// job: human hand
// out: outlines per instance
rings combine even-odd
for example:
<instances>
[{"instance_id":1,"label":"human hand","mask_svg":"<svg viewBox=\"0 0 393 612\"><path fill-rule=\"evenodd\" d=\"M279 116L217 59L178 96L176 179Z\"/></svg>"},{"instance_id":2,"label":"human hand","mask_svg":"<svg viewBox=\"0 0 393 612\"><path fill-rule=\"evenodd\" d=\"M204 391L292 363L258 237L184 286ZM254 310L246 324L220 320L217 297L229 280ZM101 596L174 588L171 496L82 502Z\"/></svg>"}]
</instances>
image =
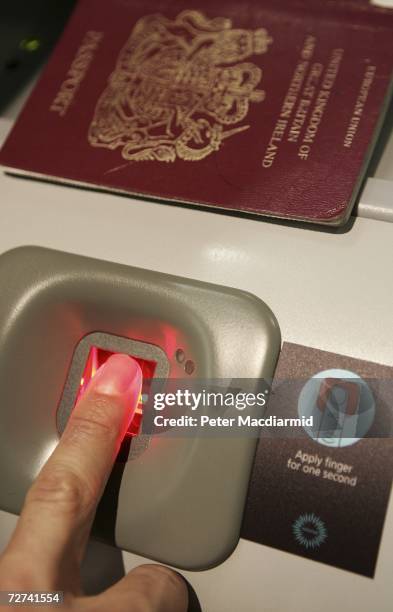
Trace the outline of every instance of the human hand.
<instances>
[{"instance_id":1,"label":"human hand","mask_svg":"<svg viewBox=\"0 0 393 612\"><path fill-rule=\"evenodd\" d=\"M121 443L137 405L141 388L142 376L138 363L125 355L113 355L99 370L73 411L59 443L28 492L15 530L8 545L0 558L0 591L63 591L65 610L90 610L120 612L186 612L188 599L186 583L178 574L166 567L152 564L139 566L102 594L90 597L83 597L80 574L80 567L97 506L112 468Z\"/></svg>"}]
</instances>

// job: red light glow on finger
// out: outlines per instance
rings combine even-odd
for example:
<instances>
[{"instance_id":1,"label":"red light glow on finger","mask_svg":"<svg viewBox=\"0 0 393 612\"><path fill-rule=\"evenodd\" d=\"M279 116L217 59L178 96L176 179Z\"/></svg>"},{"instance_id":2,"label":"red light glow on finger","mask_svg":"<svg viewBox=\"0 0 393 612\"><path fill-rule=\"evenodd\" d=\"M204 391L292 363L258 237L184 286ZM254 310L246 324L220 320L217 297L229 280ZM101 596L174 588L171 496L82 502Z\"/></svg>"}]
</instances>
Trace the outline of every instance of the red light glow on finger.
<instances>
[{"instance_id":1,"label":"red light glow on finger","mask_svg":"<svg viewBox=\"0 0 393 612\"><path fill-rule=\"evenodd\" d=\"M143 396L148 394L150 386L156 367L156 362L147 360L134 356L131 357L138 363L141 368L143 377L142 392L138 404L126 435L137 436L140 432L143 416ZM90 382L94 377L97 371L115 352L113 352L93 346L90 350L82 375L78 392L76 402L80 399L86 390Z\"/></svg>"}]
</instances>

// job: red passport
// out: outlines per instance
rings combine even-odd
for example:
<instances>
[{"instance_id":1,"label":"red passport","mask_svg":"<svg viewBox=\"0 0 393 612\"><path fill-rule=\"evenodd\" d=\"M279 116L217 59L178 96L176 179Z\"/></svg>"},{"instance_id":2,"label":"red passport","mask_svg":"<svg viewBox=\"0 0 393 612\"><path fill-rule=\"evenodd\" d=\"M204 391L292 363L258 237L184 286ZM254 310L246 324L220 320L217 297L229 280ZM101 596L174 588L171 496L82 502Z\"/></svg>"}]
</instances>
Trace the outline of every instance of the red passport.
<instances>
[{"instance_id":1,"label":"red passport","mask_svg":"<svg viewBox=\"0 0 393 612\"><path fill-rule=\"evenodd\" d=\"M59 181L197 206L327 224L340 225L348 219L362 181L388 103L393 63L393 11L371 7L367 1L277 0L208 1L197 0L191 5L183 0L80 0L54 53L0 153L0 163L10 171Z\"/></svg>"}]
</instances>

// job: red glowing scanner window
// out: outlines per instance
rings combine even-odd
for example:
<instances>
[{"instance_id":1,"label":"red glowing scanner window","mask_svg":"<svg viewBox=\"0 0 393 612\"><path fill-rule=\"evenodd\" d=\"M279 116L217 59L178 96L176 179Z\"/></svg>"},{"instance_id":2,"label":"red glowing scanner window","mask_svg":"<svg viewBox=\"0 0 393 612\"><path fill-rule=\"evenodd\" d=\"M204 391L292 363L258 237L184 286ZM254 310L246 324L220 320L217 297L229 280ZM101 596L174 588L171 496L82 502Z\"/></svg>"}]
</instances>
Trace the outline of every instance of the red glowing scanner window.
<instances>
[{"instance_id":1,"label":"red glowing scanner window","mask_svg":"<svg viewBox=\"0 0 393 612\"><path fill-rule=\"evenodd\" d=\"M133 418L126 435L135 436L140 433L143 415L143 406L144 400L148 395L151 383L156 367L156 362L137 357L132 355L132 358L137 362L141 368L143 381L142 386L142 392ZM77 396L76 403L85 391L90 381L95 375L100 366L104 364L111 355L115 354L115 352L110 351L93 346L90 350L80 382L80 387Z\"/></svg>"}]
</instances>

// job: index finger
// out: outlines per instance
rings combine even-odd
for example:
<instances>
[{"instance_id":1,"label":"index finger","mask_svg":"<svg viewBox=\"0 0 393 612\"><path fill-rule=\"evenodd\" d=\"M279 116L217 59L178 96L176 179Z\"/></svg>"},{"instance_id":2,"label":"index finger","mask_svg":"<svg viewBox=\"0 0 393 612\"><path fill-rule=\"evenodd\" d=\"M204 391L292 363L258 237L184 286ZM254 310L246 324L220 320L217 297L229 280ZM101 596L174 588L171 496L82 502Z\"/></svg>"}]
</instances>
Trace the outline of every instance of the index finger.
<instances>
[{"instance_id":1,"label":"index finger","mask_svg":"<svg viewBox=\"0 0 393 612\"><path fill-rule=\"evenodd\" d=\"M59 564L65 551L74 553L75 562L81 558L97 505L102 493L121 443L137 406L142 386L142 374L138 362L125 355L113 355L99 370L73 411L58 445L36 479L28 493L13 537L6 552L17 552L23 550L23 556L32 554L35 560L40 559L50 569L55 563Z\"/></svg>"}]
</instances>

